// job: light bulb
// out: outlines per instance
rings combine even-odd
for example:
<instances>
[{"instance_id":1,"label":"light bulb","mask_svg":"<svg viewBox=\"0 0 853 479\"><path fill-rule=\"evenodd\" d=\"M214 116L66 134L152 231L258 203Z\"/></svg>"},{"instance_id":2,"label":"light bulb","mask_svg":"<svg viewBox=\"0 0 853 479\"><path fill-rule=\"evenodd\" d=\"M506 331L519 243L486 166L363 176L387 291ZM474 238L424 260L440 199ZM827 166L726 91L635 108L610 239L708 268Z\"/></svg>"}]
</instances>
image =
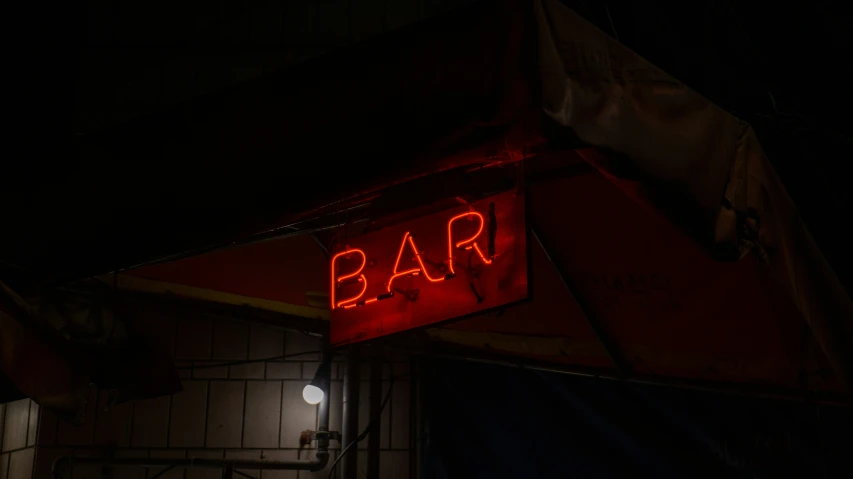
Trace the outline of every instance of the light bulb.
<instances>
[{"instance_id":1,"label":"light bulb","mask_svg":"<svg viewBox=\"0 0 853 479\"><path fill-rule=\"evenodd\" d=\"M323 400L324 396L323 390L313 385L309 384L304 387L303 392L303 398L308 404L315 405L319 403Z\"/></svg>"}]
</instances>

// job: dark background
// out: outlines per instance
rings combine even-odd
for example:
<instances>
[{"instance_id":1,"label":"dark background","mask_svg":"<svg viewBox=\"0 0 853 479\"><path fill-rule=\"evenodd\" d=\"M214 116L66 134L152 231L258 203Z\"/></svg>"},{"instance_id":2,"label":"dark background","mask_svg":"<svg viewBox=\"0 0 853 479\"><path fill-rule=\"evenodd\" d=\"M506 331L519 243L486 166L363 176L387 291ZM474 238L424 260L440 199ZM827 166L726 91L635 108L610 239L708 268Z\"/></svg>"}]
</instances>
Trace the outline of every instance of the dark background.
<instances>
[{"instance_id":1,"label":"dark background","mask_svg":"<svg viewBox=\"0 0 853 479\"><path fill-rule=\"evenodd\" d=\"M435 361L425 367L425 413L428 426L424 439L427 478L599 478L603 477L714 478L848 477L850 470L848 454L853 444L848 427L853 421L853 410L814 404L806 396L802 402L787 402L627 383L470 363Z\"/></svg>"},{"instance_id":2,"label":"dark background","mask_svg":"<svg viewBox=\"0 0 853 479\"><path fill-rule=\"evenodd\" d=\"M346 151L377 151L377 155L362 155L364 162L390 162L401 147L415 148L424 138L405 136L412 109L387 110L356 135L339 124L316 130L295 148L291 143L252 149L251 137L228 135L235 123L234 105L263 104L282 89L303 90L320 71L343 81L359 77L359 65L332 66L325 55L346 55L352 49L397 42L413 28L441 32L447 21L469 22L492 2L415 0L159 1L80 0L50 4L18 2L6 7L4 28L10 35L5 141L0 180L4 212L0 240L0 275L21 289L62 282L241 237L282 224L287 213L325 202L323 172ZM567 0L572 8L661 68L731 112L752 123L810 230L850 291L851 258L846 245L853 244L853 230L844 226L851 202L847 179L851 123L849 86L851 49L850 16L829 0L772 4L729 0L608 2ZM440 113L451 114L459 99L446 98L415 127L428 130ZM204 144L218 144L207 151L191 145Z\"/></svg>"}]
</instances>

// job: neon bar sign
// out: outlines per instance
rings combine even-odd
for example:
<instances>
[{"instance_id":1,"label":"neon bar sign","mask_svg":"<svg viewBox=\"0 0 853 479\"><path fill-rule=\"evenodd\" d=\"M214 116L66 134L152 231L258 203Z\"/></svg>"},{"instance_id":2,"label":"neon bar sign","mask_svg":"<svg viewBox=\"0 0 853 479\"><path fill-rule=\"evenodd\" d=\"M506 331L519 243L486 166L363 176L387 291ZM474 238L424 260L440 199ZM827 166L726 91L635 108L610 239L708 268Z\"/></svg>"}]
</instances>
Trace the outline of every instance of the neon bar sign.
<instances>
[{"instance_id":1,"label":"neon bar sign","mask_svg":"<svg viewBox=\"0 0 853 479\"><path fill-rule=\"evenodd\" d=\"M527 297L526 266L526 236L524 222L523 196L510 192L483 199L470 205L423 217L352 239L346 247L332 256L329 267L330 307L332 311L332 344L354 341L433 323L500 305Z\"/></svg>"},{"instance_id":2,"label":"neon bar sign","mask_svg":"<svg viewBox=\"0 0 853 479\"><path fill-rule=\"evenodd\" d=\"M394 280L401 277L422 275L430 282L437 282L453 279L456 275L454 267L454 257L456 250L474 250L482 262L487 265L491 265L494 254L487 257L476 241L483 233L486 220L482 214L476 211L470 211L451 217L447 223L447 257L442 266L446 265L448 273L434 277L430 275L429 270L424 263L424 259L417 246L411 232L406 231L403 235L391 275L387 281L385 293L368 299L361 299L367 290L367 279L362 272L367 263L367 257L364 251L360 249L348 249L334 255L331 261L331 288L330 292L331 304L331 309L362 306L395 296L392 288ZM465 218L476 219L479 225L475 234L466 239L454 243L453 226L456 221ZM336 269L338 259L346 256L357 256L361 258L359 268L349 274L339 275ZM360 293L354 296L341 300L336 293L340 285L346 281L354 279L363 285ZM410 246L413 256L417 261L418 267L399 271L400 263L406 246Z\"/></svg>"}]
</instances>

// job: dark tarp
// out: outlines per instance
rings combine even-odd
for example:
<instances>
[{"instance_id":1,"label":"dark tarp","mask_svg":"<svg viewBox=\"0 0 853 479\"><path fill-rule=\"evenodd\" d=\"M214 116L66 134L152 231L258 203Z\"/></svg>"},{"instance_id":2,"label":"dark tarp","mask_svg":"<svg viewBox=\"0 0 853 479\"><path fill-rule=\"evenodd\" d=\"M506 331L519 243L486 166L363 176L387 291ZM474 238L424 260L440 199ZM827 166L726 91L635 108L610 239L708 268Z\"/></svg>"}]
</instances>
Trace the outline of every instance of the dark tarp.
<instances>
[{"instance_id":1,"label":"dark tarp","mask_svg":"<svg viewBox=\"0 0 853 479\"><path fill-rule=\"evenodd\" d=\"M518 145L539 145L539 156L523 162L527 171L547 157L564 166L580 161L598 169L576 170L572 178L547 180L530 188L530 223L553 248L549 253L562 268L585 306L586 314L599 323L626 357L623 373L649 374L725 382L756 382L796 391L815 380L828 389L837 389L837 376L825 377L824 355L842 375L849 371L850 300L811 242L749 126L625 48L555 1L538 3L536 28L518 16L509 32L539 33L542 105L547 114L587 142L604 148L566 152L555 148L556 141L571 136L568 129L536 130L521 117L498 116L529 135ZM612 363L558 279L544 276L551 266L534 251L534 301L512 309L501 316L484 315L428 332L438 342L551 361L593 367L610 367ZM135 274L151 279L272 300L292 296L287 302L306 306L306 290L267 292L268 287L215 281L202 270L220 268L216 261L230 262L236 277L254 276L235 265L250 264L252 246L240 251L139 270ZM510 162L521 157L517 146L502 151L501 161ZM450 162L477 156L448 156ZM550 140L546 145L536 143L541 134ZM673 225L692 235L691 243ZM524 65L524 61L504 59L509 64ZM287 284L283 277L268 284ZM255 277L268 277L258 267ZM813 348L812 333L821 349ZM440 191L440 179L431 186Z\"/></svg>"},{"instance_id":2,"label":"dark tarp","mask_svg":"<svg viewBox=\"0 0 853 479\"><path fill-rule=\"evenodd\" d=\"M543 109L560 124L572 128L580 139L596 146L611 149L624 156L615 161L594 163L638 200L665 211L674 223L684 228L721 259L738 259L754 249L767 268L770 279L784 286L844 383L853 385L853 302L821 253L759 143L751 127L655 67L555 0L536 0Z\"/></svg>"},{"instance_id":3,"label":"dark tarp","mask_svg":"<svg viewBox=\"0 0 853 479\"><path fill-rule=\"evenodd\" d=\"M428 479L649 477L653 478L721 478L848 477L850 469L849 452L853 446L848 424L853 424L853 409L818 405L807 402L781 402L617 382L477 364L435 361L425 364L424 410L426 421L424 474Z\"/></svg>"},{"instance_id":4,"label":"dark tarp","mask_svg":"<svg viewBox=\"0 0 853 479\"><path fill-rule=\"evenodd\" d=\"M828 401L840 389L839 382L793 302L781 286L767 277L766 268L753 250L739 261L718 262L662 215L640 205L589 163L602 156L592 148L539 156L514 165L488 169L514 181L520 166L524 168L528 206L527 221L537 236L529 238L531 299L521 304L445 324L413 335L431 337L431 344L421 344L428 353L449 353L454 347L524 359L549 363L553 366L595 369L598 374L615 375L619 373L588 322L594 319L623 358L619 368L634 379L665 381L704 381L706 387L767 387L782 395L798 395L812 387L826 393ZM124 289L241 305L310 318L328 318L328 261L318 243L331 246L336 238L353 237L375 227L370 218L389 224L375 203L358 211L359 220L349 227L317 233L316 242L306 235L261 242L146 267L103 280ZM460 178L470 194L473 185L492 184L473 172ZM382 202L405 203L409 187L398 197L382 191ZM390 219L411 219L419 214L408 210ZM537 240L547 244L547 256ZM392 344L405 338L388 338Z\"/></svg>"}]
</instances>

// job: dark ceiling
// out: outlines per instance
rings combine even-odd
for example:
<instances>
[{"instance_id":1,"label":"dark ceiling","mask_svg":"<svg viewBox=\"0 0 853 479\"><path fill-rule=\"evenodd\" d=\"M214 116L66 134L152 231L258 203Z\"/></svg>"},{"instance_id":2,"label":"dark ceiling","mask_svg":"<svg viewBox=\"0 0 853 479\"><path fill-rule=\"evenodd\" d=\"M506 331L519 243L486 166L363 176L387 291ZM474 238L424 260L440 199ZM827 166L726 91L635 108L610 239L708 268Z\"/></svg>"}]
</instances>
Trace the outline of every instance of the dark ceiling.
<instances>
[{"instance_id":1,"label":"dark ceiling","mask_svg":"<svg viewBox=\"0 0 853 479\"><path fill-rule=\"evenodd\" d=\"M339 81L359 82L364 91L388 86L359 76L367 64L381 72L390 65L409 65L408 51L423 32L448 33L453 40L464 41L470 24L499 2L484 1L454 10L458 2L364 2L285 0L276 2L220 2L218 11L201 1L174 8L175 2L61 2L47 12L35 4L17 2L7 17L14 20L10 96L12 105L2 169L2 233L0 237L0 277L24 287L51 284L257 233L287 221L297 214L381 183L382 176L416 171L401 158L453 129L434 120L457 114L460 126L477 116L493 93L468 91L423 103L413 99L384 107L359 124L335 121L336 111L312 111L312 97L336 91ZM850 18L825 0L802 3L737 2L730 0L607 2L572 0L565 3L656 65L753 125L816 239L850 291L853 232L842 223L850 214L851 198L843 165L851 153L851 99L845 82L850 78L851 39ZM251 117L260 103L315 116L312 131L300 132L298 122L291 124L294 139L278 144L254 144L250 127L262 129L264 117ZM142 70L128 82L128 67L174 54L160 64L195 65L189 93L179 93L189 77ZM341 164L344 157L373 169L345 167L329 178L330 164ZM254 55L255 63L236 65L225 73L216 65ZM358 107L359 98L337 104L343 110ZM396 121L419 111L415 124ZM449 39L442 48L460 48Z\"/></svg>"}]
</instances>

